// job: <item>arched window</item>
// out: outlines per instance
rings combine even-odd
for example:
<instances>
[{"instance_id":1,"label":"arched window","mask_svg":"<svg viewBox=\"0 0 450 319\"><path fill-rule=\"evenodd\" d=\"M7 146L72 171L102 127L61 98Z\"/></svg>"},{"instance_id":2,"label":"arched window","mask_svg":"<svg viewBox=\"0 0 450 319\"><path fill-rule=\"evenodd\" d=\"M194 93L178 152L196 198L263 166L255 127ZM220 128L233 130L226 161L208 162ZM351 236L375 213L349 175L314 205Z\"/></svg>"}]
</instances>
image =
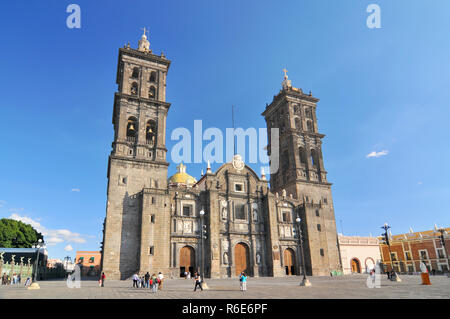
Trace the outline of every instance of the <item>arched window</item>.
<instances>
[{"instance_id":1,"label":"arched window","mask_svg":"<svg viewBox=\"0 0 450 319\"><path fill-rule=\"evenodd\" d=\"M154 86L150 86L149 91L149 99L155 99L156 97L156 88Z\"/></svg>"},{"instance_id":2,"label":"arched window","mask_svg":"<svg viewBox=\"0 0 450 319\"><path fill-rule=\"evenodd\" d=\"M139 69L138 67L134 67L133 70L132 74L132 78L139 78Z\"/></svg>"},{"instance_id":3,"label":"arched window","mask_svg":"<svg viewBox=\"0 0 450 319\"><path fill-rule=\"evenodd\" d=\"M312 121L309 121L308 119L307 124L307 128L308 132L313 132L313 126Z\"/></svg>"},{"instance_id":4,"label":"arched window","mask_svg":"<svg viewBox=\"0 0 450 319\"><path fill-rule=\"evenodd\" d=\"M299 117L295 118L295 128L300 130L302 129L301 126L301 122L299 118L297 118Z\"/></svg>"},{"instance_id":5,"label":"arched window","mask_svg":"<svg viewBox=\"0 0 450 319\"><path fill-rule=\"evenodd\" d=\"M317 152L313 149L311 149L311 160L312 166L317 167L318 167L318 161Z\"/></svg>"},{"instance_id":6,"label":"arched window","mask_svg":"<svg viewBox=\"0 0 450 319\"><path fill-rule=\"evenodd\" d=\"M305 111L305 116L308 118L312 118L312 113L310 108L306 108Z\"/></svg>"},{"instance_id":7,"label":"arched window","mask_svg":"<svg viewBox=\"0 0 450 319\"><path fill-rule=\"evenodd\" d=\"M150 75L150 77L149 81L152 82L156 82L156 72L154 71L152 71Z\"/></svg>"},{"instance_id":8,"label":"arched window","mask_svg":"<svg viewBox=\"0 0 450 319\"><path fill-rule=\"evenodd\" d=\"M138 95L138 84L135 82L133 82L131 88L131 94L134 95Z\"/></svg>"},{"instance_id":9,"label":"arched window","mask_svg":"<svg viewBox=\"0 0 450 319\"><path fill-rule=\"evenodd\" d=\"M153 120L149 120L146 125L146 140L147 144L154 144L157 134L157 129L156 122Z\"/></svg>"},{"instance_id":10,"label":"arched window","mask_svg":"<svg viewBox=\"0 0 450 319\"><path fill-rule=\"evenodd\" d=\"M307 164L306 155L305 149L302 147L299 148L299 153L300 163L304 165L306 165Z\"/></svg>"},{"instance_id":11,"label":"arched window","mask_svg":"<svg viewBox=\"0 0 450 319\"><path fill-rule=\"evenodd\" d=\"M135 142L138 130L138 122L136 118L135 117L131 117L128 119L127 126L127 130L126 132L127 140L131 142Z\"/></svg>"}]
</instances>

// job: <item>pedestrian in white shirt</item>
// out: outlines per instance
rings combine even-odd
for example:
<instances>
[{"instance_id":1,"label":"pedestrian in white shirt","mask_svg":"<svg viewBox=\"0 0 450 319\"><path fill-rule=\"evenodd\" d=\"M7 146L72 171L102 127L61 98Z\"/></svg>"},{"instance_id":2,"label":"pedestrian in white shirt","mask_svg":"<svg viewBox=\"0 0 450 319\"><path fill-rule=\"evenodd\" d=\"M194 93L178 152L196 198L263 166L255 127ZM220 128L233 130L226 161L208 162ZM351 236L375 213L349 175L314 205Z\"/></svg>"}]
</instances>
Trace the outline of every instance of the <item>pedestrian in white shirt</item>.
<instances>
[{"instance_id":1,"label":"pedestrian in white shirt","mask_svg":"<svg viewBox=\"0 0 450 319\"><path fill-rule=\"evenodd\" d=\"M162 290L163 287L164 275L160 272L159 271L158 278L160 280L158 288L158 290Z\"/></svg>"},{"instance_id":2,"label":"pedestrian in white shirt","mask_svg":"<svg viewBox=\"0 0 450 319\"><path fill-rule=\"evenodd\" d=\"M139 276L136 274L134 274L132 278L133 280L133 289L134 287L139 288Z\"/></svg>"}]
</instances>

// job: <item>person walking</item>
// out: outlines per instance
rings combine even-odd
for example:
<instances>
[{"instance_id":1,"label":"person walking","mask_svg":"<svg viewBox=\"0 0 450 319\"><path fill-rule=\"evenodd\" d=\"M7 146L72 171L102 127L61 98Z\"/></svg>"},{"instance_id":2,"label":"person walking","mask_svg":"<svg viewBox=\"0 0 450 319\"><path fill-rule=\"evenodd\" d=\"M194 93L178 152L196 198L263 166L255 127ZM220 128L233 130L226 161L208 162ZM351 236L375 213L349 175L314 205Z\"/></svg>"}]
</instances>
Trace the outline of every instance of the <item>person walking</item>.
<instances>
[{"instance_id":1,"label":"person walking","mask_svg":"<svg viewBox=\"0 0 450 319\"><path fill-rule=\"evenodd\" d=\"M240 283L240 290L244 292L247 290L246 283L247 285L247 277L245 273L246 272L242 272L239 277Z\"/></svg>"},{"instance_id":2,"label":"person walking","mask_svg":"<svg viewBox=\"0 0 450 319\"><path fill-rule=\"evenodd\" d=\"M133 278L133 288L137 288L139 287L138 282L139 284L139 276L135 273L132 278Z\"/></svg>"},{"instance_id":3,"label":"person walking","mask_svg":"<svg viewBox=\"0 0 450 319\"><path fill-rule=\"evenodd\" d=\"M102 272L101 277L100 281L101 279L101 287L104 287L104 284L106 277L104 273L105 272Z\"/></svg>"},{"instance_id":4,"label":"person walking","mask_svg":"<svg viewBox=\"0 0 450 319\"><path fill-rule=\"evenodd\" d=\"M203 291L203 289L201 283L202 283L201 280L201 276L196 272L195 271L193 279L195 282L194 292L195 290L196 292L197 286L200 287L201 291Z\"/></svg>"},{"instance_id":5,"label":"person walking","mask_svg":"<svg viewBox=\"0 0 450 319\"><path fill-rule=\"evenodd\" d=\"M145 287L148 288L149 288L150 275L149 272L147 272L144 277L145 281Z\"/></svg>"},{"instance_id":6,"label":"person walking","mask_svg":"<svg viewBox=\"0 0 450 319\"><path fill-rule=\"evenodd\" d=\"M155 293L156 293L158 289L158 285L157 278L156 274L152 274L152 292Z\"/></svg>"},{"instance_id":7,"label":"person walking","mask_svg":"<svg viewBox=\"0 0 450 319\"><path fill-rule=\"evenodd\" d=\"M2 285L6 285L7 277L6 278L6 273L4 273L2 277Z\"/></svg>"},{"instance_id":8,"label":"person walking","mask_svg":"<svg viewBox=\"0 0 450 319\"><path fill-rule=\"evenodd\" d=\"M163 288L164 275L160 272L159 271L158 277L158 281L159 285L158 286L158 290L162 290Z\"/></svg>"}]
</instances>

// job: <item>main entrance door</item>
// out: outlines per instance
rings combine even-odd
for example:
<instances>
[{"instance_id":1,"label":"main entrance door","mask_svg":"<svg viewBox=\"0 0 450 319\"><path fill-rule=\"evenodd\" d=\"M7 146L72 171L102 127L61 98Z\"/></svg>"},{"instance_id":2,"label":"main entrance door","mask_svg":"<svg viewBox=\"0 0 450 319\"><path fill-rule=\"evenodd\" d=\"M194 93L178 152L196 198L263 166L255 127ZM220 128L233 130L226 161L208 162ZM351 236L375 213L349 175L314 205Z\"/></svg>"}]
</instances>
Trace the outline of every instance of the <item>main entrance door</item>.
<instances>
[{"instance_id":1,"label":"main entrance door","mask_svg":"<svg viewBox=\"0 0 450 319\"><path fill-rule=\"evenodd\" d=\"M284 263L285 267L286 275L295 275L295 254L293 250L289 248L284 251Z\"/></svg>"},{"instance_id":2,"label":"main entrance door","mask_svg":"<svg viewBox=\"0 0 450 319\"><path fill-rule=\"evenodd\" d=\"M358 260L359 259L353 258L351 262L352 273L360 273L361 271L360 264Z\"/></svg>"},{"instance_id":3,"label":"main entrance door","mask_svg":"<svg viewBox=\"0 0 450 319\"><path fill-rule=\"evenodd\" d=\"M236 275L239 275L243 270L248 276L249 258L249 251L248 246L242 243L238 243L235 247L235 256L234 260L235 260Z\"/></svg>"},{"instance_id":4,"label":"main entrance door","mask_svg":"<svg viewBox=\"0 0 450 319\"><path fill-rule=\"evenodd\" d=\"M180 276L183 277L185 276L185 272L190 272L192 276L194 272L195 268L195 252L193 248L188 246L184 246L180 251Z\"/></svg>"}]
</instances>

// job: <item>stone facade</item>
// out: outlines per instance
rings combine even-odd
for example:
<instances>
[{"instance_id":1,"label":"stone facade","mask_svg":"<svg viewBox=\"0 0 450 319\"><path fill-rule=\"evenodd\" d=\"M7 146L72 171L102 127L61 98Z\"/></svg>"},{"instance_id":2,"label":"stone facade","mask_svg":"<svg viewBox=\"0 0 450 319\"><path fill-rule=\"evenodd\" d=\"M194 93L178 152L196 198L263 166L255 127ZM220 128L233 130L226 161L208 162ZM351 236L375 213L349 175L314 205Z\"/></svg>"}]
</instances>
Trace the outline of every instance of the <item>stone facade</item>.
<instances>
[{"instance_id":1,"label":"stone facade","mask_svg":"<svg viewBox=\"0 0 450 319\"><path fill-rule=\"evenodd\" d=\"M339 235L339 245L344 274L359 273L369 273L373 269L378 262L381 262L381 258L378 239L374 237L348 236Z\"/></svg>"},{"instance_id":2,"label":"stone facade","mask_svg":"<svg viewBox=\"0 0 450 319\"><path fill-rule=\"evenodd\" d=\"M289 150L290 163L271 175L271 189L264 175L260 177L236 155L231 163L224 164L214 173L209 168L196 184L168 183L165 141L167 115L170 105L165 100L165 83L170 61L163 56L154 55L146 44L144 35L137 50L126 47L119 50L117 83L119 88L115 96L113 119L115 135L108 168L108 196L103 245L102 268L108 279L127 279L134 273L161 272L170 277L183 276L185 271L203 270L205 277L217 278L237 276L243 270L251 276L274 276L299 275L301 271L301 256L297 227L301 227L304 237L306 273L316 275L329 275L330 271L341 270L338 258L336 231L330 185L326 180L320 145L321 134L290 129L280 135L281 151ZM314 108L312 120L316 130L315 104L318 100L288 88L283 84L283 90L263 114L268 122L268 128L275 127L271 120L275 113L282 112L285 120L294 123L292 99L297 99ZM318 165L309 167L300 163L296 150L302 139L317 150ZM295 221L299 216L302 220L301 226Z\"/></svg>"},{"instance_id":3,"label":"stone facade","mask_svg":"<svg viewBox=\"0 0 450 319\"><path fill-rule=\"evenodd\" d=\"M268 151L273 163L274 159L270 152L278 154L279 169L271 172L271 191L275 193L284 190L302 203L300 216L304 222L304 234L306 238L305 248L306 272L315 275L329 275L331 271L342 270L337 244L337 235L333 203L331 191L331 184L327 180L322 151L322 139L325 135L318 133L316 111L318 99L309 94L303 93L301 89L293 87L285 74L282 88L262 114L266 118L269 140ZM271 129L278 129L280 138L276 141L272 141Z\"/></svg>"}]
</instances>

